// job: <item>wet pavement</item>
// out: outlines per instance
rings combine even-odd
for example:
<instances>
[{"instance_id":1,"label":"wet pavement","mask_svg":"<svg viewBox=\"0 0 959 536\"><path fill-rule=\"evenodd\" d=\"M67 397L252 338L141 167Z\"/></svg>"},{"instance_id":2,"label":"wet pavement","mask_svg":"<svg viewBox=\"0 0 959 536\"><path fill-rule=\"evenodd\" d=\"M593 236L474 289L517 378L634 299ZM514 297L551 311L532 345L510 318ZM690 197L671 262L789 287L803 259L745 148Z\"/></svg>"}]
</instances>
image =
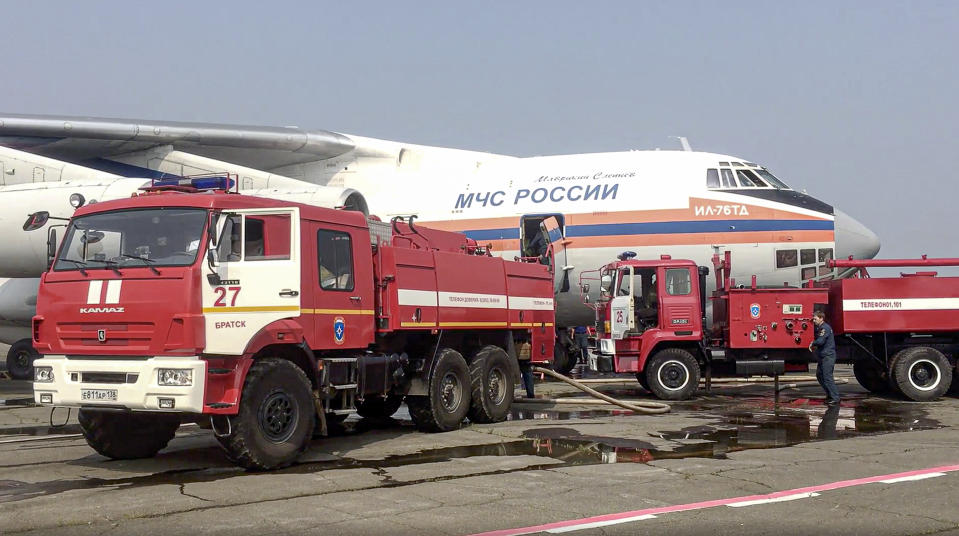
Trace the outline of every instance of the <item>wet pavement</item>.
<instances>
[{"instance_id":1,"label":"wet pavement","mask_svg":"<svg viewBox=\"0 0 959 536\"><path fill-rule=\"evenodd\" d=\"M94 453L83 441L73 416L64 427L50 427L49 410L24 405L0 408L0 533L91 534L118 527L123 534L190 531L211 534L350 532L365 534L469 533L524 525L532 520L553 521L655 503L674 503L718 495L775 489L897 469L916 469L937 463L959 463L959 399L949 398L926 404L873 397L853 383L841 384L842 406L827 408L816 383L784 389L776 403L770 384L722 385L691 400L673 404L672 413L659 416L635 415L618 407L574 404L517 404L505 423L471 426L446 434L416 433L404 407L391 419L350 419L315 442L297 465L278 471L251 474L229 464L208 430L184 424L168 448L150 460L110 461ZM634 380L590 386L625 399L652 400ZM952 527L957 516L919 509L917 532ZM549 382L537 385L538 395L572 399L578 396L566 385ZM883 516L853 510L853 516L861 528ZM706 519L682 519L695 534ZM0 381L0 398L15 382ZM878 529L901 527L892 518ZM900 508L890 497L887 512ZM941 499L925 496L923 505ZM246 525L234 521L243 512Z\"/></svg>"}]
</instances>

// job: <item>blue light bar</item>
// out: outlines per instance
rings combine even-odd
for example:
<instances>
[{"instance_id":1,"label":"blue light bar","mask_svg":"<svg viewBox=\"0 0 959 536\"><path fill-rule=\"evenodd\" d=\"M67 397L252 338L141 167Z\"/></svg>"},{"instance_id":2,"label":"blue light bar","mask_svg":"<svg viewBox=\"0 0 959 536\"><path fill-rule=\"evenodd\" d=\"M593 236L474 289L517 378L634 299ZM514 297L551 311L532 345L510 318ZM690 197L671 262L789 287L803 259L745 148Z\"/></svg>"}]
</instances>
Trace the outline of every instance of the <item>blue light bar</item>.
<instances>
[{"instance_id":1,"label":"blue light bar","mask_svg":"<svg viewBox=\"0 0 959 536\"><path fill-rule=\"evenodd\" d=\"M199 190L228 190L234 186L234 180L227 177L204 177L202 178L186 178L164 179L156 180L152 183L154 187L174 186L189 187Z\"/></svg>"}]
</instances>

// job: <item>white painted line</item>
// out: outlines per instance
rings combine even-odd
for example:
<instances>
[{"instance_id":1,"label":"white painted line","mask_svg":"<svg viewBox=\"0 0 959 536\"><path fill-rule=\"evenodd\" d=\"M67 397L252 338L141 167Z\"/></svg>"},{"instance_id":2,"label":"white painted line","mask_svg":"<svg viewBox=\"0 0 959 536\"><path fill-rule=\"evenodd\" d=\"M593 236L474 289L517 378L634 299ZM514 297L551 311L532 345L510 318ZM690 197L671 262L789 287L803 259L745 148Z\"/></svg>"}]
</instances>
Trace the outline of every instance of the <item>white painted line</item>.
<instances>
[{"instance_id":1,"label":"white painted line","mask_svg":"<svg viewBox=\"0 0 959 536\"><path fill-rule=\"evenodd\" d=\"M904 482L917 481L925 479L938 477L945 476L947 473L938 472L936 473L931 473L908 476L884 480L878 481L886 484L891 484L895 483Z\"/></svg>"},{"instance_id":2,"label":"white painted line","mask_svg":"<svg viewBox=\"0 0 959 536\"><path fill-rule=\"evenodd\" d=\"M82 437L82 434L53 434L49 435L29 437L12 439L0 440L0 444L16 443L60 439L69 439Z\"/></svg>"},{"instance_id":3,"label":"white painted line","mask_svg":"<svg viewBox=\"0 0 959 536\"><path fill-rule=\"evenodd\" d=\"M563 533L587 529L607 526L630 522L652 519L656 519L656 515L646 514L647 515L642 515L612 520L602 521L553 529L545 531L545 532L554 534Z\"/></svg>"},{"instance_id":4,"label":"white painted line","mask_svg":"<svg viewBox=\"0 0 959 536\"><path fill-rule=\"evenodd\" d=\"M92 280L89 282L88 291L87 304L98 304L100 303L103 280Z\"/></svg>"},{"instance_id":5,"label":"white painted line","mask_svg":"<svg viewBox=\"0 0 959 536\"><path fill-rule=\"evenodd\" d=\"M104 304L115 304L119 303L120 296L123 280L111 280L107 282L107 289Z\"/></svg>"},{"instance_id":6,"label":"white painted line","mask_svg":"<svg viewBox=\"0 0 959 536\"><path fill-rule=\"evenodd\" d=\"M765 499L736 502L727 504L727 506L737 508L765 504L784 502L801 499L815 497L819 496L819 493L811 492L803 493L788 495Z\"/></svg>"},{"instance_id":7,"label":"white painted line","mask_svg":"<svg viewBox=\"0 0 959 536\"><path fill-rule=\"evenodd\" d=\"M406 289L398 289L398 301L399 305L416 306L425 306L436 307L438 293L434 291Z\"/></svg>"}]
</instances>

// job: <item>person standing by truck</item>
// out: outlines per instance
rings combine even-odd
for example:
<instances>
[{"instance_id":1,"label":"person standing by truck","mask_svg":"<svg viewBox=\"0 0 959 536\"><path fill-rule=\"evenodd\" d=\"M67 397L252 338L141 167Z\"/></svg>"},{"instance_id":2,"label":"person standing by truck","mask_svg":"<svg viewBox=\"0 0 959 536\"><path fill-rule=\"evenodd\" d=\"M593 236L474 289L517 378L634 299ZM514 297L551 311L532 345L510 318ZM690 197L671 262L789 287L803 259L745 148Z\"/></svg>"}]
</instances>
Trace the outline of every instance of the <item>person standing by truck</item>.
<instances>
[{"instance_id":1,"label":"person standing by truck","mask_svg":"<svg viewBox=\"0 0 959 536\"><path fill-rule=\"evenodd\" d=\"M826 404L830 406L838 405L841 400L833 377L836 360L836 348L834 334L830 325L825 322L824 312L816 310L813 316L816 337L809 347L810 351L815 351L817 355L817 369L816 373L817 379L827 395Z\"/></svg>"}]
</instances>

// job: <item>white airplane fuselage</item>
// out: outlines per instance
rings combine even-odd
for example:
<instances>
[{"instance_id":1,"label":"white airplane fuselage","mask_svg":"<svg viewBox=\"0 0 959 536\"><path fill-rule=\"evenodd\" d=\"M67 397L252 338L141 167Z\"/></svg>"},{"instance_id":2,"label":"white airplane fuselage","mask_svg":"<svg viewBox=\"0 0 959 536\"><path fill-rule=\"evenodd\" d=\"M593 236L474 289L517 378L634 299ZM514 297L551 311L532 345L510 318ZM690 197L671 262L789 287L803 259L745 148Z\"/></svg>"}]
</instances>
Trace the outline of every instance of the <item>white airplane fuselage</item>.
<instances>
[{"instance_id":1,"label":"white airplane fuselage","mask_svg":"<svg viewBox=\"0 0 959 536\"><path fill-rule=\"evenodd\" d=\"M579 273L597 269L628 249L640 258L656 258L665 254L709 266L713 254L732 251L736 279L746 283L754 273L761 285L797 285L809 278L836 275L824 265L830 257L873 257L878 249L876 236L847 216L841 215L867 235L857 243L837 244L839 212L825 203L770 182L749 186L725 180L747 170L755 175L761 167L732 156L686 151L646 151L519 158L439 148L420 147L353 137L366 141L363 151L357 149L336 158L268 169L269 177L258 177L254 170L241 178L241 186L256 194L325 203L345 192L361 192L371 214L386 220L394 216L416 215L419 225L463 232L507 259L518 256L537 220L547 215L557 215L565 238L554 242L558 326L592 325L594 312L582 304L579 289ZM0 259L24 258L7 264L0 260L0 277L35 278L46 268L46 232L24 233L20 228L30 210L49 210L52 215L69 216L70 184L61 181L56 188L0 187L0 204L21 207L0 222L0 232L18 238L0 246ZM34 279L0 280L0 309L0 341L9 343L29 335L29 318L36 295ZM172 152L167 157L147 154L116 158L134 174L138 171L171 173ZM107 175L100 179L121 181L115 188L102 190L100 200L131 195L136 182ZM337 189L332 197L313 193L311 186ZM208 169L218 161L200 159ZM179 165L192 156L179 153ZM590 291L594 300L599 290L594 285ZM303 186L291 189L290 179Z\"/></svg>"}]
</instances>

